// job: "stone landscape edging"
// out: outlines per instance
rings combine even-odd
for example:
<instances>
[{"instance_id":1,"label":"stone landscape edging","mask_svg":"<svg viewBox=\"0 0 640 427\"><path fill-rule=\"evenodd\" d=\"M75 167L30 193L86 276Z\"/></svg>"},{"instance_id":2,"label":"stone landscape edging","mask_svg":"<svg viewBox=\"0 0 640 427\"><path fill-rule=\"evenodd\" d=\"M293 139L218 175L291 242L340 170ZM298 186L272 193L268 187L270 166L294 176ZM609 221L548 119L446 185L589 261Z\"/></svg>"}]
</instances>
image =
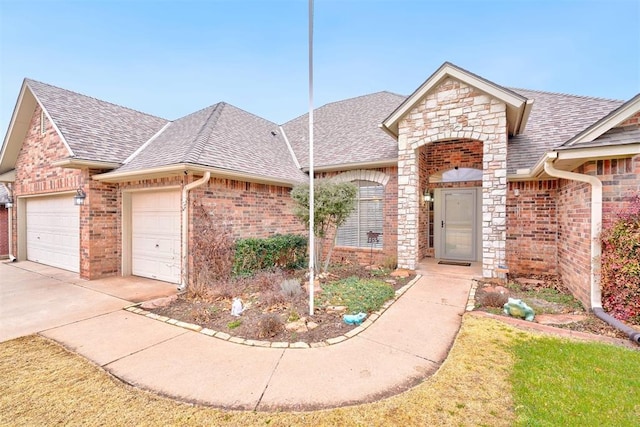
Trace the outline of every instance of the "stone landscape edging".
<instances>
[{"instance_id":1,"label":"stone landscape edging","mask_svg":"<svg viewBox=\"0 0 640 427\"><path fill-rule=\"evenodd\" d=\"M389 300L383 304L381 308L375 312L371 313L363 323L357 327L339 336L322 341L309 343L302 341L292 343L283 341L279 342L263 341L236 337L224 332L217 331L194 324L159 315L140 308L142 302L130 305L123 308L125 310L132 313L144 316L148 318L179 327L211 337L238 344L257 347L272 348L284 348L301 349L327 347L350 339L367 329L396 301L423 276L418 273L414 278L405 285L395 291L394 298Z\"/></svg>"}]
</instances>

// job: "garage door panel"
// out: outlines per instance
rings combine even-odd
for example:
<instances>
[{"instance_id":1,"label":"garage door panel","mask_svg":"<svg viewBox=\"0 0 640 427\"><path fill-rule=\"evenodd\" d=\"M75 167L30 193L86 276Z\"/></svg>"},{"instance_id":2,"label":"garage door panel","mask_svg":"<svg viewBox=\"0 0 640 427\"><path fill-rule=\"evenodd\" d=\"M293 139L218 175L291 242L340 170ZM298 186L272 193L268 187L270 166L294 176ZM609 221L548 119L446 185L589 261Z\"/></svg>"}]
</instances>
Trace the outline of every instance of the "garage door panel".
<instances>
[{"instance_id":1,"label":"garage door panel","mask_svg":"<svg viewBox=\"0 0 640 427\"><path fill-rule=\"evenodd\" d=\"M177 190L168 192L138 193L132 194L132 274L175 283L180 283L181 264L180 259L181 242L180 235L180 194Z\"/></svg>"},{"instance_id":2,"label":"garage door panel","mask_svg":"<svg viewBox=\"0 0 640 427\"><path fill-rule=\"evenodd\" d=\"M72 271L79 273L79 207L74 205L72 196L57 196L28 199L26 204L27 242L27 259L36 262Z\"/></svg>"}]
</instances>

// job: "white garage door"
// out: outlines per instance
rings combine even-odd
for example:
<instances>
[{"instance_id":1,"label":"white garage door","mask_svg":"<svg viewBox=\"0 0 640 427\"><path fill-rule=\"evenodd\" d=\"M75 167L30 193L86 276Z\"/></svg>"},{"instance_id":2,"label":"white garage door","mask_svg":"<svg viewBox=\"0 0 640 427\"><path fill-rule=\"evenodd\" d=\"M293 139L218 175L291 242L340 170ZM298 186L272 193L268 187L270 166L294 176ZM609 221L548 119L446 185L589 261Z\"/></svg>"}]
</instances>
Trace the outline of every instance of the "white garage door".
<instances>
[{"instance_id":1,"label":"white garage door","mask_svg":"<svg viewBox=\"0 0 640 427\"><path fill-rule=\"evenodd\" d=\"M136 275L174 283L180 283L180 263L181 251L180 243L181 239L180 230L180 191L167 191L165 192L133 193L131 198L132 208L132 273Z\"/></svg>"},{"instance_id":2,"label":"white garage door","mask_svg":"<svg viewBox=\"0 0 640 427\"><path fill-rule=\"evenodd\" d=\"M79 206L74 205L73 196L58 196L54 197L31 198L26 201L27 256L28 260L72 271L79 272Z\"/></svg>"}]
</instances>

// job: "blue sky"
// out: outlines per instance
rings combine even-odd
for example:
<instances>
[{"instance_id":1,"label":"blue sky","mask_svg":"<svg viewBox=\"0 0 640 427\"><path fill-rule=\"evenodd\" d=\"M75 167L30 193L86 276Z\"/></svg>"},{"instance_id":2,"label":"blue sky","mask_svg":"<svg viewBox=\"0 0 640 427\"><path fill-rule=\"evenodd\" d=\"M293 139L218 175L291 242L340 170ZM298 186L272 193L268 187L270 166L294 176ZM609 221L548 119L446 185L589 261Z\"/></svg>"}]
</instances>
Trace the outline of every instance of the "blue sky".
<instances>
[{"instance_id":1,"label":"blue sky","mask_svg":"<svg viewBox=\"0 0 640 427\"><path fill-rule=\"evenodd\" d=\"M4 137L24 76L168 119L176 119L222 100L280 124L308 112L308 12L306 0L116 1L40 1L0 0L0 130ZM445 61L449 61L504 86L627 100L640 91L640 2L636 0L536 1L316 0L314 27L314 101L316 105L382 90L409 95Z\"/></svg>"}]
</instances>

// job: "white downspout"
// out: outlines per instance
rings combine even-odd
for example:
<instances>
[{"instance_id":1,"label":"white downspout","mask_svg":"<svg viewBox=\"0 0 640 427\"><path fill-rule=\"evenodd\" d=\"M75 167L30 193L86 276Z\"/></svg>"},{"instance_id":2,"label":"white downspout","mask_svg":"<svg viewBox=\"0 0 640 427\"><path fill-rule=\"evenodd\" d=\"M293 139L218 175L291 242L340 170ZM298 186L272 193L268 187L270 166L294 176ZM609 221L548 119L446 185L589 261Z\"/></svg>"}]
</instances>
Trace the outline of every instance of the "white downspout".
<instances>
[{"instance_id":1,"label":"white downspout","mask_svg":"<svg viewBox=\"0 0 640 427\"><path fill-rule=\"evenodd\" d=\"M600 258L601 252L601 247L599 239L602 225L602 184L600 180L594 176L554 169L553 162L558 156L558 152L549 152L544 163L544 169L547 174L553 177L560 178L587 183L591 185L591 256L590 298L591 309L602 308L601 301L600 276L599 275L601 262Z\"/></svg>"},{"instance_id":2,"label":"white downspout","mask_svg":"<svg viewBox=\"0 0 640 427\"><path fill-rule=\"evenodd\" d=\"M181 283L178 287L179 292L186 290L188 281L188 240L189 232L188 225L189 225L188 218L188 194L190 190L205 184L209 181L211 173L207 170L202 178L184 186L181 197L181 221L182 219L181 248L182 260Z\"/></svg>"}]
</instances>

